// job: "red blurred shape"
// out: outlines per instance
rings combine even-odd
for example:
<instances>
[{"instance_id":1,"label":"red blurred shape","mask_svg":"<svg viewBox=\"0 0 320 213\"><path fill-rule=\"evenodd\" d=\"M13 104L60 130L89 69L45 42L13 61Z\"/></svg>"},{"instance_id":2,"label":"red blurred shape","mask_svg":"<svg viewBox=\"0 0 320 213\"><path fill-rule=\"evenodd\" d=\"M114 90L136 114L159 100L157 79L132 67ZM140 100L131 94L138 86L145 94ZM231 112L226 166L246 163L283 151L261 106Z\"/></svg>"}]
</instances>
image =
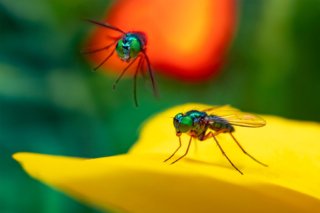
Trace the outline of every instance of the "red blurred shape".
<instances>
[{"instance_id":1,"label":"red blurred shape","mask_svg":"<svg viewBox=\"0 0 320 213\"><path fill-rule=\"evenodd\" d=\"M120 0L111 8L105 21L125 31L142 31L146 33L148 39L147 52L154 70L174 77L183 80L195 81L207 79L216 73L221 64L224 54L230 43L235 27L236 0L130 0ZM89 42L89 47L101 47L111 43L110 37L120 35L112 31L97 27L92 37ZM102 67L121 72L127 63L121 61L116 54ZM103 51L90 56L93 61L97 64L101 62L106 57L107 53Z\"/></svg>"}]
</instances>

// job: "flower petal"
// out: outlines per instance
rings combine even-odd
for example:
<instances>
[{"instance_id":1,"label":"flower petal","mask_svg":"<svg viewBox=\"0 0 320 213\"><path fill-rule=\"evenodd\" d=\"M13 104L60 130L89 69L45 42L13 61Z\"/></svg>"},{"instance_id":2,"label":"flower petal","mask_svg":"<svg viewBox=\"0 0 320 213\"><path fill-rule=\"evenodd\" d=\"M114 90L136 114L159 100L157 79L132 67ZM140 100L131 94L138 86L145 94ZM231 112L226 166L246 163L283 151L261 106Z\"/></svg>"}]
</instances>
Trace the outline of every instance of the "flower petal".
<instances>
[{"instance_id":1,"label":"flower petal","mask_svg":"<svg viewBox=\"0 0 320 213\"><path fill-rule=\"evenodd\" d=\"M263 116L267 122L267 126L262 128L237 128L234 135L247 151L270 166L266 168L256 163L242 153L228 135L224 134L218 138L229 157L244 172L243 176L231 167L213 142L209 140L198 144L196 153L192 145L189 155L184 159L173 165L163 162L175 149L178 144L172 124L172 117L178 112L184 112L191 109L204 109L209 106L196 104L187 104L170 109L151 118L144 126L139 140L128 154L118 156L93 159L84 159L64 157L27 153L18 153L13 156L31 176L80 200L104 209L132 212L206 212L210 211L225 212L268 212L272 211L291 212L320 212L320 158L319 151L320 125L316 123L289 120L272 116Z\"/></svg>"},{"instance_id":2,"label":"flower petal","mask_svg":"<svg viewBox=\"0 0 320 213\"><path fill-rule=\"evenodd\" d=\"M320 199L320 145L319 141L320 135L320 123L311 122L295 121L274 116L262 116L268 124L265 127L255 128L236 127L234 135L244 148L251 154L270 166L266 168L254 162L239 149L228 134L221 134L217 137L226 153L239 168L243 171L245 175L252 175L259 180L278 185L307 194ZM178 146L178 139L175 135L175 131L172 122L172 117L180 112L185 112L192 109L203 110L212 106L193 103L175 107L157 115L145 123L141 133L140 138L130 151L130 154L166 154L169 158L168 148L173 152ZM196 141L189 152L188 158L199 162L215 164L229 169L233 169L228 163L221 153L213 140L209 139L203 142ZM182 139L184 142L184 149L178 154L182 155L186 147L189 137L184 135Z\"/></svg>"},{"instance_id":3,"label":"flower petal","mask_svg":"<svg viewBox=\"0 0 320 213\"><path fill-rule=\"evenodd\" d=\"M82 201L106 210L114 210L124 212L205 212L209 211L226 212L235 212L241 210L247 212L268 212L272 211L291 212L314 212L320 208L320 202L308 195L265 182L260 182L249 175L241 176L233 170L228 170L210 165L182 162L174 166L164 165L161 160L163 156L144 156L126 155L88 160L76 160L72 158L65 158L46 155L22 153L14 156L20 162L31 176L64 192Z\"/></svg>"}]
</instances>

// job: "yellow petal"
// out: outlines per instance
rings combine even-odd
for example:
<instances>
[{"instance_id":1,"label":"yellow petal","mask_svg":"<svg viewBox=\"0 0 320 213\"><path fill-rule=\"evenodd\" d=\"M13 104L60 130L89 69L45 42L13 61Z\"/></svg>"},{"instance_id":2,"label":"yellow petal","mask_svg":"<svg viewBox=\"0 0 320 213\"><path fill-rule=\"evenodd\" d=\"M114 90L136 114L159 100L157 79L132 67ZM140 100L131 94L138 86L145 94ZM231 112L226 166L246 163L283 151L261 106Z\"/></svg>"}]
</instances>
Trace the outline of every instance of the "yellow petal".
<instances>
[{"instance_id":1,"label":"yellow petal","mask_svg":"<svg viewBox=\"0 0 320 213\"><path fill-rule=\"evenodd\" d=\"M195 104L188 104L170 109L157 115L146 122L141 132L140 139L127 155L92 159L83 159L27 153L18 153L13 156L31 176L72 196L82 201L87 202L102 209L110 209L122 212L265 212L320 212L320 156L319 151L320 125L316 123L289 120L271 116L263 116L267 122L267 126L262 128L236 128L235 136L246 150L258 159L269 165L269 167L263 167L244 155L228 134L219 135L218 139L232 161L245 175L240 175L228 162L222 155L213 140L209 140L192 144L191 148L187 157L173 165L162 162L177 148L178 143L172 123L172 117L179 112L183 112L193 109L204 109L209 106ZM182 155L188 141L188 136L183 137L184 146L176 157Z\"/></svg>"}]
</instances>

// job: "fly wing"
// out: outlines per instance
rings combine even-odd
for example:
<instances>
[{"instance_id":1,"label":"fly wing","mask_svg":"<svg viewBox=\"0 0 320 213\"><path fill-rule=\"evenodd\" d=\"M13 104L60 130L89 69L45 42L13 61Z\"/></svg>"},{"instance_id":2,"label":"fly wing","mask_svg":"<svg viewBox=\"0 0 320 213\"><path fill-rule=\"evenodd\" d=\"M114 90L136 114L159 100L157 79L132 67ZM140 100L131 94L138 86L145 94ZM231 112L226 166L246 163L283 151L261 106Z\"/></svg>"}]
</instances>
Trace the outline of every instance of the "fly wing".
<instances>
[{"instance_id":1,"label":"fly wing","mask_svg":"<svg viewBox=\"0 0 320 213\"><path fill-rule=\"evenodd\" d=\"M231 124L236 126L251 127L261 127L265 125L266 125L266 121L262 118L256 115L249 113L238 111L237 112L233 112L232 114L221 116L221 117L225 119Z\"/></svg>"},{"instance_id":2,"label":"fly wing","mask_svg":"<svg viewBox=\"0 0 320 213\"><path fill-rule=\"evenodd\" d=\"M238 109L234 108L229 105L222 105L220 106L216 105L218 106L213 106L209 108L207 108L203 110L200 111L203 111L209 114L212 112L216 113L214 112L218 111L222 112L225 111L239 111Z\"/></svg>"},{"instance_id":3,"label":"fly wing","mask_svg":"<svg viewBox=\"0 0 320 213\"><path fill-rule=\"evenodd\" d=\"M222 106L215 106L211 108L205 109L204 111L211 115L219 116L220 117L226 120L231 124L236 126L249 127L261 127L265 125L266 121L262 118L256 115L250 113L244 112L241 111L228 105L224 105Z\"/></svg>"}]
</instances>

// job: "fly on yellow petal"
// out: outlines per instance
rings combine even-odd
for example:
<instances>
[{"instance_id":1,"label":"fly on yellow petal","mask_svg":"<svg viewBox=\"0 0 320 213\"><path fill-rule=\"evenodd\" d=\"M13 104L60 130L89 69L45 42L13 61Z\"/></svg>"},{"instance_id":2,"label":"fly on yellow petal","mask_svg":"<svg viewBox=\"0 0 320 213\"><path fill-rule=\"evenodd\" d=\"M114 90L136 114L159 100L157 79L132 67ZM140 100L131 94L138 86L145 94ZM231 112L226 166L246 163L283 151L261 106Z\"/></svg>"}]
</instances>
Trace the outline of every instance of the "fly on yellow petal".
<instances>
[{"instance_id":1,"label":"fly on yellow petal","mask_svg":"<svg viewBox=\"0 0 320 213\"><path fill-rule=\"evenodd\" d=\"M201 141L212 139L216 143L221 152L224 156L235 169L241 174L244 174L238 168L231 160L225 152L219 142L216 136L222 133L228 133L243 153L249 157L256 162L264 166L268 166L267 165L258 160L250 154L244 149L236 138L233 134L235 130L234 126L249 127L263 127L266 123L264 119L256 115L246 112L242 112L227 105L226 106L216 107L212 107L201 111L197 110L190 110L184 113L177 113L173 119L173 123L175 128L176 134L179 139L179 145L177 149L165 160L165 162L171 159L178 151L181 147L181 137L180 137L182 133L188 134L190 137L187 148L184 154L170 164L173 164L180 160L187 155L193 138Z\"/></svg>"}]
</instances>

